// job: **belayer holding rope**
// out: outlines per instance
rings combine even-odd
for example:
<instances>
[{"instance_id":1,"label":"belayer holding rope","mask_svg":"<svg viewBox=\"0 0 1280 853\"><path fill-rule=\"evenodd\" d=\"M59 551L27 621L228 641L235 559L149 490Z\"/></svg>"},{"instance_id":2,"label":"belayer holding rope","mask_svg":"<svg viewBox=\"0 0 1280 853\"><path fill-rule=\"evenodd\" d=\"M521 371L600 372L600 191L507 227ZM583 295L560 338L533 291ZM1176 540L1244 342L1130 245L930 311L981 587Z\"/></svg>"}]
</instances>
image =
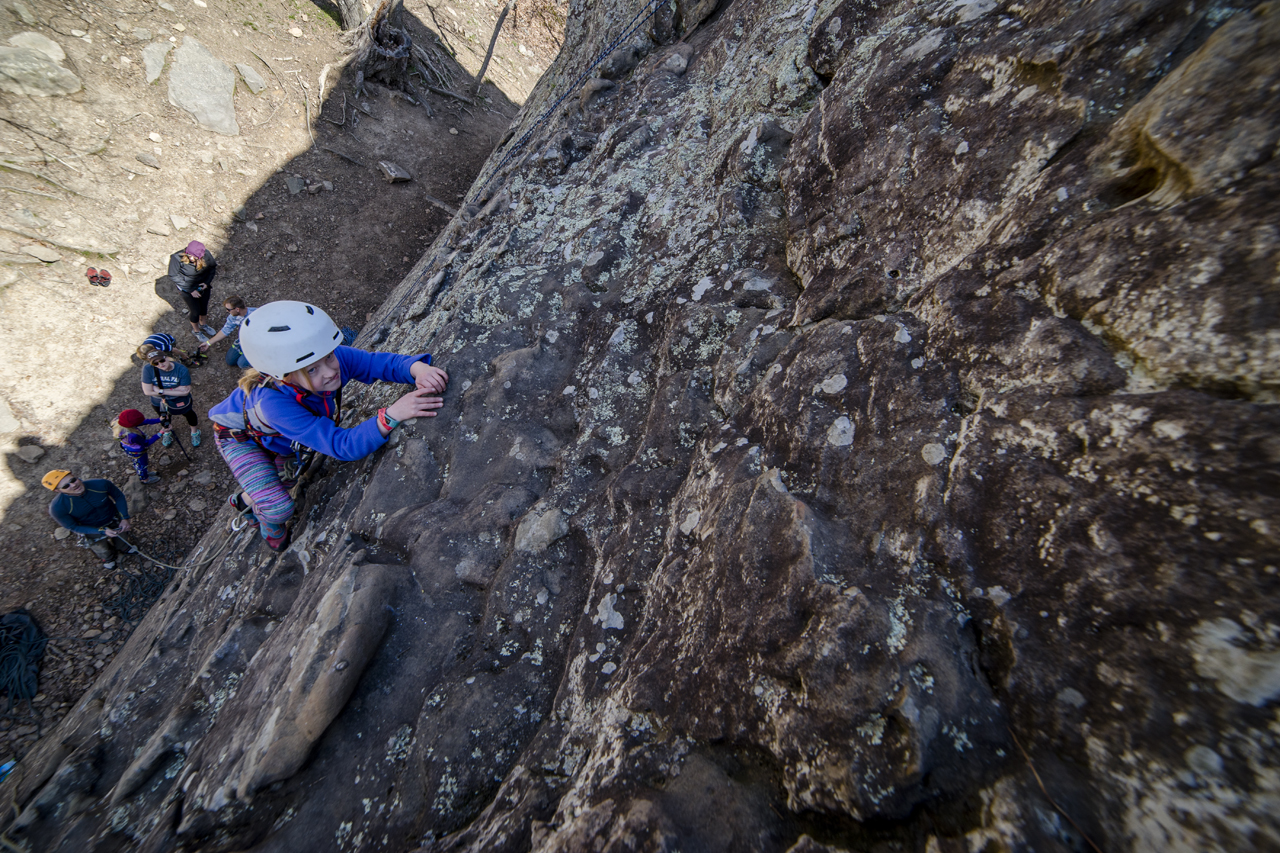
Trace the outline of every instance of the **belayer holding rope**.
<instances>
[{"instance_id":1,"label":"belayer holding rope","mask_svg":"<svg viewBox=\"0 0 1280 853\"><path fill-rule=\"evenodd\" d=\"M162 433L149 437L141 430L141 426L162 424L162 418L146 419L140 411L133 409L128 409L121 412L113 422L113 435L119 440L122 451L130 458L141 483L148 485L159 482L161 477L148 471L148 447L161 438Z\"/></svg>"},{"instance_id":2,"label":"belayer holding rope","mask_svg":"<svg viewBox=\"0 0 1280 853\"><path fill-rule=\"evenodd\" d=\"M155 349L150 353L148 363L144 366L142 376L142 390L149 398L153 408L160 417L162 442L165 447L171 446L173 440L171 415L179 415L185 418L191 429L191 445L196 448L201 442L201 436L191 394L191 374L185 366L175 362L169 353Z\"/></svg>"},{"instance_id":3,"label":"belayer holding rope","mask_svg":"<svg viewBox=\"0 0 1280 853\"><path fill-rule=\"evenodd\" d=\"M430 364L430 355L403 355L369 352L341 345L343 333L323 310L301 301L277 301L262 306L241 324L240 343L253 368L246 371L232 394L209 411L217 432L216 444L241 488L229 501L261 534L273 550L282 551L288 546L290 535L287 523L294 513L294 502L286 484L294 475L285 468L305 451L313 451L345 461L360 459L381 447L403 419L435 416L448 382L448 374ZM341 389L350 380L371 383L378 380L416 385L414 389L360 424L344 429L339 427Z\"/></svg>"},{"instance_id":4,"label":"belayer holding rope","mask_svg":"<svg viewBox=\"0 0 1280 853\"><path fill-rule=\"evenodd\" d=\"M126 498L119 488L106 479L83 480L66 470L51 470L43 476L41 484L57 494L49 506L50 516L61 526L84 537L90 550L103 561L103 569L115 569L117 554L134 554L137 550L122 539L121 534L130 529L129 512Z\"/></svg>"}]
</instances>

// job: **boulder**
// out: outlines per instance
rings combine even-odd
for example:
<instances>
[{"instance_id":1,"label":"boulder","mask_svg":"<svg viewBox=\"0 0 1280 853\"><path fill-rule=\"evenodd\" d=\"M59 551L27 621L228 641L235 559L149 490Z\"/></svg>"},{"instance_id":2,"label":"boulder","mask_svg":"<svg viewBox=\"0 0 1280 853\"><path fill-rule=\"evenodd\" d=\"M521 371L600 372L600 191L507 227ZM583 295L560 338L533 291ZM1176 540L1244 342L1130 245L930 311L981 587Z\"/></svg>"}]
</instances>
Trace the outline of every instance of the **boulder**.
<instances>
[{"instance_id":1,"label":"boulder","mask_svg":"<svg viewBox=\"0 0 1280 853\"><path fill-rule=\"evenodd\" d=\"M60 65L45 52L45 48L35 49L28 47L0 47L0 89L13 94L40 97L67 95L80 91L82 84L77 76Z\"/></svg>"},{"instance_id":2,"label":"boulder","mask_svg":"<svg viewBox=\"0 0 1280 853\"><path fill-rule=\"evenodd\" d=\"M175 51L169 78L169 103L188 111L201 127L224 135L238 135L239 131L235 116L234 101L235 72L194 38L186 37Z\"/></svg>"}]
</instances>

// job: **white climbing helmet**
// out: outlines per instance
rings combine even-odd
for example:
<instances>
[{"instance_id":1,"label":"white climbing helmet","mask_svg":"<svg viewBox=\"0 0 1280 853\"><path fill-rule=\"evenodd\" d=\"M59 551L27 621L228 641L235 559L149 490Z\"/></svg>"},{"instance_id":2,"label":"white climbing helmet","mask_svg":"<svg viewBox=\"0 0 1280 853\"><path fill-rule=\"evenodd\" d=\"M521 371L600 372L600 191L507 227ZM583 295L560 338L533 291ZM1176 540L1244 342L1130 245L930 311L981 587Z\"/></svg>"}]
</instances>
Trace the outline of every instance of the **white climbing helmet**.
<instances>
[{"instance_id":1,"label":"white climbing helmet","mask_svg":"<svg viewBox=\"0 0 1280 853\"><path fill-rule=\"evenodd\" d=\"M260 307L243 321L240 333L240 343L247 360L260 372L281 380L288 373L308 366L331 354L342 341L342 333L334 322L323 310L304 302L284 300L269 303Z\"/></svg>"}]
</instances>

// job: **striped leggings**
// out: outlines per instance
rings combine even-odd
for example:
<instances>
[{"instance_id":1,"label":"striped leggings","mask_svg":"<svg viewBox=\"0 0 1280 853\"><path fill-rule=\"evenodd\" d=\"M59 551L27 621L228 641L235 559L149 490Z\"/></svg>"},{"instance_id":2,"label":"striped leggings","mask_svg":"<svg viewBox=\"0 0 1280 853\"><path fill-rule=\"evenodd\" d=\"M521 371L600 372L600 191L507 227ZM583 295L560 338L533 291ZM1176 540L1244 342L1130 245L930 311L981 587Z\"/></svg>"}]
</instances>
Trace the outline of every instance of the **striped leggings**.
<instances>
[{"instance_id":1,"label":"striped leggings","mask_svg":"<svg viewBox=\"0 0 1280 853\"><path fill-rule=\"evenodd\" d=\"M285 533L285 524L294 512L294 503L281 481L286 458L266 451L253 441L238 442L231 438L217 438L216 443L219 452L230 467L234 477L248 497L254 515L260 523L262 536L280 537Z\"/></svg>"}]
</instances>

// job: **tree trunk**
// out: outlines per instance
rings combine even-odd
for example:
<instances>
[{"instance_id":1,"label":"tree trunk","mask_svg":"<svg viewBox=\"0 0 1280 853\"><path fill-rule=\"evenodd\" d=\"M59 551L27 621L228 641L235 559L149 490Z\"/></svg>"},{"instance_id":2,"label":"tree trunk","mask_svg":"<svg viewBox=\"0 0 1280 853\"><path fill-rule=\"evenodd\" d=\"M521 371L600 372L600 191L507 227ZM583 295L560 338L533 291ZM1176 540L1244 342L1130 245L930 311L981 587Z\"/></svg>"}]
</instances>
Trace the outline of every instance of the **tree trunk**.
<instances>
[{"instance_id":1,"label":"tree trunk","mask_svg":"<svg viewBox=\"0 0 1280 853\"><path fill-rule=\"evenodd\" d=\"M341 26L344 31L354 30L362 24L366 15L362 0L334 0L341 18Z\"/></svg>"}]
</instances>

